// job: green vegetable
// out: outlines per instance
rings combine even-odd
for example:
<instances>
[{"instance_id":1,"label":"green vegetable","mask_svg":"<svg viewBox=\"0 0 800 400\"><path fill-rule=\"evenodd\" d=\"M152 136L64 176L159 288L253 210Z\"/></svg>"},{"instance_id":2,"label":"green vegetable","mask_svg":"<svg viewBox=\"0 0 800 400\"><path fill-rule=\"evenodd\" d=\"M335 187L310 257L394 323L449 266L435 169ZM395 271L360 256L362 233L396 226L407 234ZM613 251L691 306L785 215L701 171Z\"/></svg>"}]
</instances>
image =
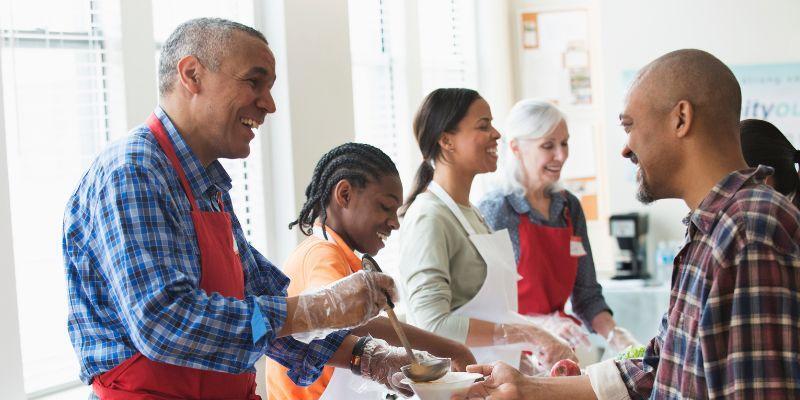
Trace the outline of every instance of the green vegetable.
<instances>
[{"instance_id":1,"label":"green vegetable","mask_svg":"<svg viewBox=\"0 0 800 400\"><path fill-rule=\"evenodd\" d=\"M615 357L616 360L622 360L636 358L643 358L645 353L646 348L643 344L639 346L629 346Z\"/></svg>"}]
</instances>

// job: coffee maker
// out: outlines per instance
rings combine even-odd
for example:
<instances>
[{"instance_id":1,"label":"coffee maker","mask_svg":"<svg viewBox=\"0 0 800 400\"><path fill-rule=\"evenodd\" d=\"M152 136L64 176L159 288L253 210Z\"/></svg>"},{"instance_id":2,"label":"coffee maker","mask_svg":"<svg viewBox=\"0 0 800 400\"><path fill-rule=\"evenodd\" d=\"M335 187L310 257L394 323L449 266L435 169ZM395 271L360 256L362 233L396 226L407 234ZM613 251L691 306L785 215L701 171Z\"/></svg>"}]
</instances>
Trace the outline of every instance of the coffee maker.
<instances>
[{"instance_id":1,"label":"coffee maker","mask_svg":"<svg viewBox=\"0 0 800 400\"><path fill-rule=\"evenodd\" d=\"M646 250L647 214L633 213L617 214L610 216L610 235L615 238L618 246L618 250L615 254L615 273L612 279L643 279L648 278L646 260Z\"/></svg>"}]
</instances>

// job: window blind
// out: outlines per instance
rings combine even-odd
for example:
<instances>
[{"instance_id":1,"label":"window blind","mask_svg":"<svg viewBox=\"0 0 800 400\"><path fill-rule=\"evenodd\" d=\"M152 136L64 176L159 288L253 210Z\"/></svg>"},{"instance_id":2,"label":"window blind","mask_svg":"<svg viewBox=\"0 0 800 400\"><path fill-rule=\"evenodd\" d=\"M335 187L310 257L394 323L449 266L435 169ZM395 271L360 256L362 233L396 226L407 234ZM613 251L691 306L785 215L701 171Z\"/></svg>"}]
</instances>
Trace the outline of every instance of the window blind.
<instances>
[{"instance_id":1,"label":"window blind","mask_svg":"<svg viewBox=\"0 0 800 400\"><path fill-rule=\"evenodd\" d=\"M349 0L350 38L354 101L355 135L356 140L378 146L396 161L404 159L398 155L403 141L414 141L411 132L399 132L399 123L413 118L413 110L402 113L403 107L398 106L409 93L407 83L414 79L421 79L422 97L437 87L464 87L475 88L477 84L477 69L475 11L475 0L431 0L419 1L415 15L407 16L399 11L396 4L386 0ZM419 42L403 48L397 48L407 43L393 36L403 33L402 27L414 26L403 18L418 18ZM405 54L419 51L421 76L407 76L402 63Z\"/></svg>"},{"instance_id":2,"label":"window blind","mask_svg":"<svg viewBox=\"0 0 800 400\"><path fill-rule=\"evenodd\" d=\"M421 63L423 96L435 89L446 87L456 87L477 88L477 53L475 0L427 0L418 2L419 16L420 57Z\"/></svg>"},{"instance_id":3,"label":"window blind","mask_svg":"<svg viewBox=\"0 0 800 400\"><path fill-rule=\"evenodd\" d=\"M77 0L48 1L36 0L0 0L0 37L2 41L2 74L13 236L25 391L31 395L78 380L78 363L70 343L66 327L67 299L61 251L61 223L65 204L82 173L94 156L107 142L109 135L107 76L110 66L108 61L101 1Z\"/></svg>"},{"instance_id":4,"label":"window blind","mask_svg":"<svg viewBox=\"0 0 800 400\"><path fill-rule=\"evenodd\" d=\"M350 37L356 140L378 146L396 162L399 171L416 170L416 165L403 165L411 161L399 154L402 148L417 147L412 133L408 127L416 109L409 110L401 106L410 95L421 98L437 87L464 87L475 88L477 84L477 72L474 0L421 0L417 2L417 9L401 10L402 3L389 0L349 0ZM398 235L392 235L384 248L376 257L386 273L396 276L399 263ZM406 29L419 29L419 43L408 43L400 38ZM404 70L405 60L419 59L419 73ZM422 88L422 93L417 93L412 87ZM406 180L406 190L412 182Z\"/></svg>"},{"instance_id":5,"label":"window blind","mask_svg":"<svg viewBox=\"0 0 800 400\"><path fill-rule=\"evenodd\" d=\"M397 60L393 52L392 40L393 25L398 23L396 15L384 0L349 0L350 39L354 105L355 141L368 143L380 148L395 161L399 158L399 136L397 130Z\"/></svg>"}]
</instances>

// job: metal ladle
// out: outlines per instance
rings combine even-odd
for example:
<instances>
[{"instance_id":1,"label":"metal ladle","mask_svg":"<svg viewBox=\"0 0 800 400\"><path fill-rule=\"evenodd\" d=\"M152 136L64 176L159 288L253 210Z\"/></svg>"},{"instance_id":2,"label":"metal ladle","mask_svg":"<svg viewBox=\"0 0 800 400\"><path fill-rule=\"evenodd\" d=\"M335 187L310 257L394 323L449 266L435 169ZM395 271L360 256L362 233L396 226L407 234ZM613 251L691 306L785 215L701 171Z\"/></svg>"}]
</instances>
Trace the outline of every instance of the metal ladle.
<instances>
[{"instance_id":1,"label":"metal ladle","mask_svg":"<svg viewBox=\"0 0 800 400\"><path fill-rule=\"evenodd\" d=\"M409 342L405 334L393 309L394 305L387 292L387 306L386 310L389 320L396 333L403 345L409 358L413 361L411 364L401 367L401 370L406 377L416 382L427 382L442 378L450 369L452 361L448 358L439 358L424 360L420 363L414 355ZM362 268L367 271L382 272L376 261L369 254L364 254L362 258Z\"/></svg>"}]
</instances>

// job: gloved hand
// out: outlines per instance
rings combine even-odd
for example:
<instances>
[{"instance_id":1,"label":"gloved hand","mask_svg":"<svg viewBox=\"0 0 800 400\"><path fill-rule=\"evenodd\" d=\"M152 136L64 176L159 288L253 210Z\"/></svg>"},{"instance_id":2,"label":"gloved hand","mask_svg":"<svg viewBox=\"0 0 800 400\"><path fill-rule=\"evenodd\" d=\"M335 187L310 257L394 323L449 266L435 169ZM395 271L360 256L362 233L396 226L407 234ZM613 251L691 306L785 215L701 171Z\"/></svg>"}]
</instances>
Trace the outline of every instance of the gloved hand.
<instances>
[{"instance_id":1,"label":"gloved hand","mask_svg":"<svg viewBox=\"0 0 800 400\"><path fill-rule=\"evenodd\" d=\"M570 318L563 316L557 312L549 314L543 315L524 316L533 323L545 329L551 333L565 340L574 348L579 346L590 347L591 345L589 340L588 331L581 326L577 324Z\"/></svg>"},{"instance_id":2,"label":"gloved hand","mask_svg":"<svg viewBox=\"0 0 800 400\"><path fill-rule=\"evenodd\" d=\"M387 303L387 295L395 302L398 297L394 282L390 276L376 272L360 271L317 290L299 296L293 316L292 323L294 333L293 337L301 341L305 342L324 337L337 330L354 328L362 325L378 315Z\"/></svg>"},{"instance_id":3,"label":"gloved hand","mask_svg":"<svg viewBox=\"0 0 800 400\"><path fill-rule=\"evenodd\" d=\"M413 390L407 385L400 383L403 377L400 367L411 364L412 360L408 356L404 348L391 346L386 341L379 339L372 339L366 343L361 360L361 373L363 377L384 385L391 390L398 392L404 396L409 397L413 395ZM415 357L420 361L436 358L427 352L414 351Z\"/></svg>"},{"instance_id":4,"label":"gloved hand","mask_svg":"<svg viewBox=\"0 0 800 400\"><path fill-rule=\"evenodd\" d=\"M523 344L525 350L531 351L540 363L547 369L551 368L553 364L563 359L568 359L578 362L577 358L574 352L567 342L551 334L544 329L534 325L522 324L495 324L493 339L493 345Z\"/></svg>"},{"instance_id":5,"label":"gloved hand","mask_svg":"<svg viewBox=\"0 0 800 400\"><path fill-rule=\"evenodd\" d=\"M630 346L639 346L640 344L628 330L619 326L615 326L609 333L606 338L609 348L616 353L620 352Z\"/></svg>"}]
</instances>

